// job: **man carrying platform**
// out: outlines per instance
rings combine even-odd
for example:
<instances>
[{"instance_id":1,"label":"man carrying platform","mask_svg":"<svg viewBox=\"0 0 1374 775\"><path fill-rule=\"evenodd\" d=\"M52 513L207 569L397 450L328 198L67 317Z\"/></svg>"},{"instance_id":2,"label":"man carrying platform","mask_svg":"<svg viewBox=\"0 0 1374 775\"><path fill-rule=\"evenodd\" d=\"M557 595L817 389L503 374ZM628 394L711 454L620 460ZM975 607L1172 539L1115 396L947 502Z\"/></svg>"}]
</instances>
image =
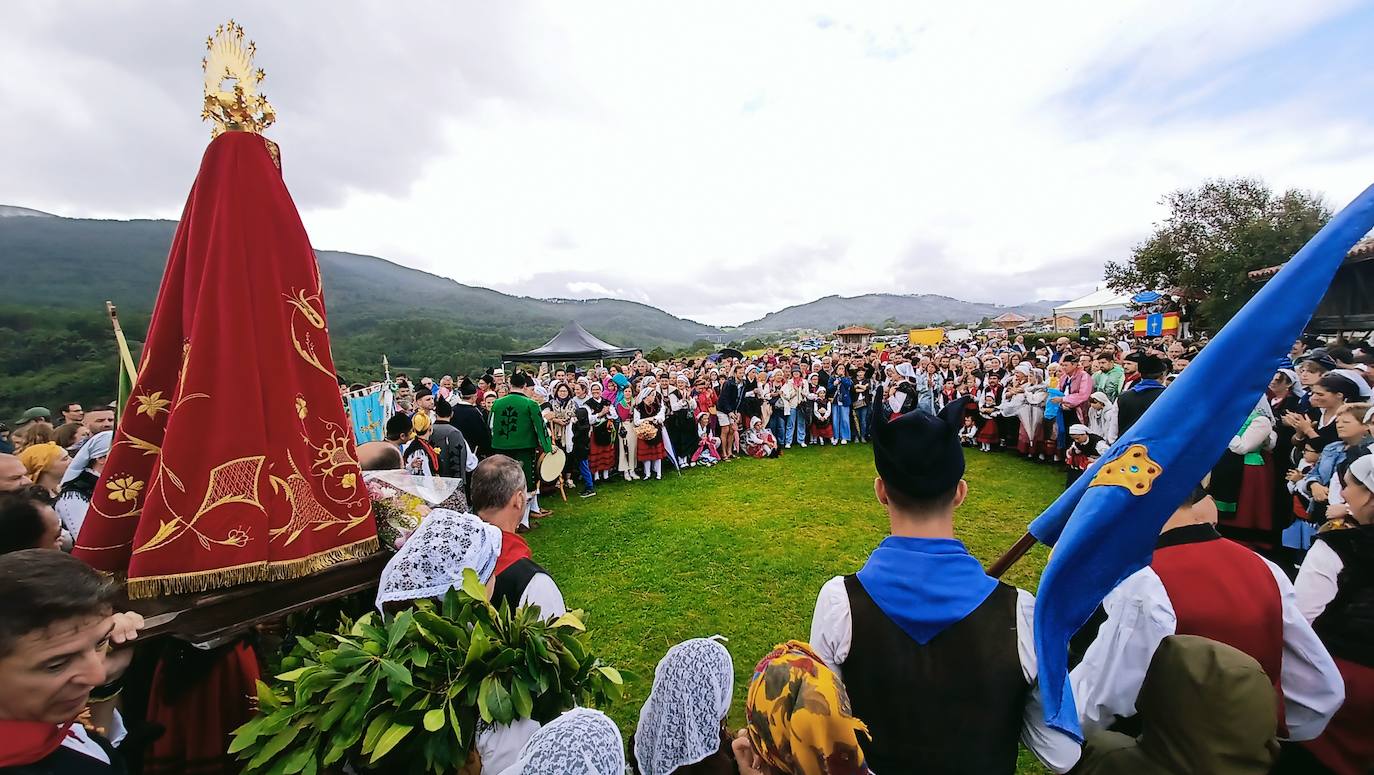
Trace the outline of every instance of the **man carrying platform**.
<instances>
[{"instance_id":1,"label":"man carrying platform","mask_svg":"<svg viewBox=\"0 0 1374 775\"><path fill-rule=\"evenodd\" d=\"M539 406L530 395L533 391L533 380L521 370L511 376L511 392L494 403L491 412L492 450L519 461L525 474L528 497L520 524L522 530L529 530L529 517L542 518L548 516L553 512L540 509L538 503L539 480L537 466L539 453L550 453L552 443Z\"/></svg>"},{"instance_id":2,"label":"man carrying platform","mask_svg":"<svg viewBox=\"0 0 1374 775\"><path fill-rule=\"evenodd\" d=\"M833 578L822 587L812 622L811 644L842 679L852 702L854 715L868 723L872 739L862 747L874 772L1013 773L1016 768L1018 738L1054 772L1067 772L1077 760L1080 746L1071 738L1046 726L1039 700L1033 633L1034 596L991 578L953 533L953 515L967 497L963 455L954 426L918 409L887 422L879 412L874 429L875 495L887 511L891 531L857 574Z\"/></svg>"}]
</instances>

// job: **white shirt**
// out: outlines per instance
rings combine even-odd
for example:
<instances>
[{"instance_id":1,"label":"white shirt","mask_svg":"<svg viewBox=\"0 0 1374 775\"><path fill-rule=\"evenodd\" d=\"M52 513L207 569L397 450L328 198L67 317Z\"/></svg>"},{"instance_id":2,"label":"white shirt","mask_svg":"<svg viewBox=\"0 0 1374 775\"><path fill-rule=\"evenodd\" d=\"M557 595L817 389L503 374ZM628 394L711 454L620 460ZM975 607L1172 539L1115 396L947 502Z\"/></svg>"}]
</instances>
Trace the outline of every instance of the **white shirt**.
<instances>
[{"instance_id":1,"label":"white shirt","mask_svg":"<svg viewBox=\"0 0 1374 775\"><path fill-rule=\"evenodd\" d=\"M110 758L104 749L92 739L87 730L79 723L73 723L62 741L61 746L94 759L106 765L111 764ZM116 709L107 739L111 745L115 746L124 739L127 733L120 714Z\"/></svg>"},{"instance_id":2,"label":"white shirt","mask_svg":"<svg viewBox=\"0 0 1374 775\"><path fill-rule=\"evenodd\" d=\"M1018 588L1017 615L1017 651L1023 674L1030 687L1023 718L1021 740L1045 766L1057 773L1067 773L1077 762L1081 751L1077 742L1046 724L1037 681L1037 662L1033 638L1034 596ZM824 584L818 597L810 634L810 645L842 681L841 666L849 655L853 637L851 613L843 577L837 576Z\"/></svg>"},{"instance_id":3,"label":"white shirt","mask_svg":"<svg viewBox=\"0 0 1374 775\"><path fill-rule=\"evenodd\" d=\"M1314 541L1305 557L1294 584L1294 589L1297 605L1303 617L1310 623L1323 613L1326 607L1334 598L1338 589L1337 578L1343 567L1343 563L1339 556L1325 541Z\"/></svg>"},{"instance_id":4,"label":"white shirt","mask_svg":"<svg viewBox=\"0 0 1374 775\"><path fill-rule=\"evenodd\" d=\"M1176 634L1176 614L1161 578L1148 566L1129 576L1102 601L1108 617L1077 667L1071 673L1071 684L1084 731L1103 729L1113 724L1116 716L1135 716L1135 703L1154 652L1164 638ZM1344 700L1344 683L1333 660L1299 608L1293 586L1279 567L1264 560L1275 580L1281 597L1283 624L1283 649L1280 681L1284 695L1284 717L1290 741L1310 740L1319 736Z\"/></svg>"}]
</instances>

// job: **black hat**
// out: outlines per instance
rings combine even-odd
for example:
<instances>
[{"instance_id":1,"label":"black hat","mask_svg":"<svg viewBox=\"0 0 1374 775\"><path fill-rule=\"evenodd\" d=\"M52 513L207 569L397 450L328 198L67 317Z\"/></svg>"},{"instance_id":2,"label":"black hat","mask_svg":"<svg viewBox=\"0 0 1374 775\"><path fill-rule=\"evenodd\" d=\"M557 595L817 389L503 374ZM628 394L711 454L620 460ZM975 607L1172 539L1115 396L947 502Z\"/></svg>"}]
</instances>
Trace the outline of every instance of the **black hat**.
<instances>
[{"instance_id":1,"label":"black hat","mask_svg":"<svg viewBox=\"0 0 1374 775\"><path fill-rule=\"evenodd\" d=\"M434 410L436 417L443 418L448 418L453 416L453 407L448 401L441 397L435 399L435 406Z\"/></svg>"},{"instance_id":2,"label":"black hat","mask_svg":"<svg viewBox=\"0 0 1374 775\"><path fill-rule=\"evenodd\" d=\"M466 375L461 381L458 387L459 394L464 397L473 396L477 393L477 387Z\"/></svg>"},{"instance_id":3,"label":"black hat","mask_svg":"<svg viewBox=\"0 0 1374 775\"><path fill-rule=\"evenodd\" d=\"M886 412L879 411L873 439L875 467L886 485L914 499L923 500L944 495L956 487L965 470L965 460L956 429L944 420L921 410L914 410L891 420L885 420Z\"/></svg>"},{"instance_id":4,"label":"black hat","mask_svg":"<svg viewBox=\"0 0 1374 775\"><path fill-rule=\"evenodd\" d=\"M1168 370L1168 366L1165 360L1155 355L1148 353L1140 353L1138 357L1131 357L1137 364L1141 374L1146 377L1156 377L1163 376ZM1132 353L1133 356L1137 353Z\"/></svg>"},{"instance_id":5,"label":"black hat","mask_svg":"<svg viewBox=\"0 0 1374 775\"><path fill-rule=\"evenodd\" d=\"M522 371L516 371L510 378L510 386L517 389L528 387L532 384L529 376Z\"/></svg>"}]
</instances>

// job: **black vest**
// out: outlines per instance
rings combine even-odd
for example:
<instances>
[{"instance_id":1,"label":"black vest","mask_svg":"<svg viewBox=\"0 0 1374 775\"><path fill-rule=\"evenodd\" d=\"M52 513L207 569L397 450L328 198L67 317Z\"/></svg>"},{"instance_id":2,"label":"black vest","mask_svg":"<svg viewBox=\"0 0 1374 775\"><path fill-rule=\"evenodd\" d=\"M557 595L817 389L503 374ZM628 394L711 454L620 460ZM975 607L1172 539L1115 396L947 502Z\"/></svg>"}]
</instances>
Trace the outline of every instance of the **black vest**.
<instances>
[{"instance_id":1,"label":"black vest","mask_svg":"<svg viewBox=\"0 0 1374 775\"><path fill-rule=\"evenodd\" d=\"M872 740L862 744L870 766L877 773L976 774L1015 772L1021 726L1029 687L1020 665L1016 630L1018 593L1014 587L1001 583L977 609L921 646L883 613L853 574L844 578L852 618L852 646L840 670L855 716L867 724Z\"/></svg>"},{"instance_id":2,"label":"black vest","mask_svg":"<svg viewBox=\"0 0 1374 775\"><path fill-rule=\"evenodd\" d=\"M502 602L506 603L512 612L518 609L521 598L532 579L540 573L548 574L544 569L529 558L522 558L509 566L496 577L492 603L499 607Z\"/></svg>"},{"instance_id":3,"label":"black vest","mask_svg":"<svg viewBox=\"0 0 1374 775\"><path fill-rule=\"evenodd\" d=\"M1318 535L1317 540L1325 542L1342 561L1343 567L1337 578L1337 593L1313 623L1313 628L1332 655L1369 667L1374 667L1374 526L1361 526L1352 528L1332 530Z\"/></svg>"},{"instance_id":4,"label":"black vest","mask_svg":"<svg viewBox=\"0 0 1374 775\"><path fill-rule=\"evenodd\" d=\"M96 759L69 748L60 747L42 760L33 764L6 768L0 768L0 775L121 775L127 771L119 754L101 735L91 734L91 738L109 757L111 764L105 764Z\"/></svg>"}]
</instances>

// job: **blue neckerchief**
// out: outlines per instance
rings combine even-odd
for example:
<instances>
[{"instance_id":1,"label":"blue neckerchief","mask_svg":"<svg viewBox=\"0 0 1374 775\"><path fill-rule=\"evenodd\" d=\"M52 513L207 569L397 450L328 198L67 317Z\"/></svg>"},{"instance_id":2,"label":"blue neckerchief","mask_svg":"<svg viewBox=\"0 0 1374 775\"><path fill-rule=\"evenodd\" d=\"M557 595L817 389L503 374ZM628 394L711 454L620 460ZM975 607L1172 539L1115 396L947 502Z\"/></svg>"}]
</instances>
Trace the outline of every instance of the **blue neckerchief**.
<instances>
[{"instance_id":1,"label":"blue neckerchief","mask_svg":"<svg viewBox=\"0 0 1374 775\"><path fill-rule=\"evenodd\" d=\"M1147 389L1155 388L1164 389L1165 386L1159 381L1152 379L1141 379L1131 387L1131 392L1142 392Z\"/></svg>"},{"instance_id":2,"label":"blue neckerchief","mask_svg":"<svg viewBox=\"0 0 1374 775\"><path fill-rule=\"evenodd\" d=\"M987 599L996 587L997 581L988 576L979 562L969 554L962 542L953 539L888 536L871 555L857 577L867 593L887 616L918 643L924 645L951 625L965 618Z\"/></svg>"}]
</instances>

